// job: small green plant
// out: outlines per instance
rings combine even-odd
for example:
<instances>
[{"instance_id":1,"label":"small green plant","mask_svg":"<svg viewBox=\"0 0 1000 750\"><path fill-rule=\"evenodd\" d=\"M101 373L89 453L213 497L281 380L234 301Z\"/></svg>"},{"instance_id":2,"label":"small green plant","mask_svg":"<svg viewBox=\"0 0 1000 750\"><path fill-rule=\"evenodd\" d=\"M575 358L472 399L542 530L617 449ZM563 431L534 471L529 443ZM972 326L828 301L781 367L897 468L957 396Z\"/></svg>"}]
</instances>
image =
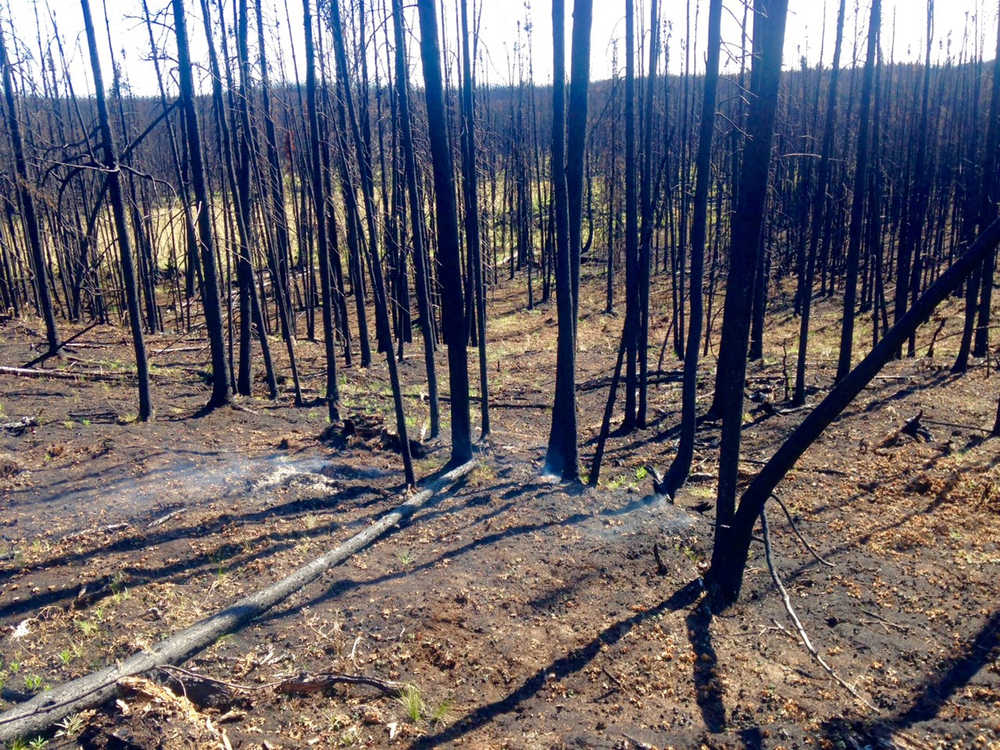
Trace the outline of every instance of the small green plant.
<instances>
[{"instance_id":1,"label":"small green plant","mask_svg":"<svg viewBox=\"0 0 1000 750\"><path fill-rule=\"evenodd\" d=\"M450 712L452 702L450 699L446 699L436 706L432 712L430 718L431 723L435 724L444 722Z\"/></svg>"},{"instance_id":2,"label":"small green plant","mask_svg":"<svg viewBox=\"0 0 1000 750\"><path fill-rule=\"evenodd\" d=\"M21 662L16 660L9 663L9 669L11 674L16 674L20 671L21 667Z\"/></svg>"},{"instance_id":3,"label":"small green plant","mask_svg":"<svg viewBox=\"0 0 1000 750\"><path fill-rule=\"evenodd\" d=\"M608 489L612 490L616 490L620 489L625 485L627 480L626 475L620 475L610 480L607 484Z\"/></svg>"},{"instance_id":4,"label":"small green plant","mask_svg":"<svg viewBox=\"0 0 1000 750\"><path fill-rule=\"evenodd\" d=\"M36 674L25 675L24 681L26 689L30 691L34 691L38 690L42 687L43 681L42 677Z\"/></svg>"},{"instance_id":5,"label":"small green plant","mask_svg":"<svg viewBox=\"0 0 1000 750\"><path fill-rule=\"evenodd\" d=\"M128 591L125 585L127 579L124 573L118 571L113 577L109 585L112 592L112 597L115 603L119 603L123 600L128 598Z\"/></svg>"},{"instance_id":6,"label":"small green plant","mask_svg":"<svg viewBox=\"0 0 1000 750\"><path fill-rule=\"evenodd\" d=\"M357 727L350 727L339 736L339 744L344 747L348 747L357 743L361 737Z\"/></svg>"},{"instance_id":7,"label":"small green plant","mask_svg":"<svg viewBox=\"0 0 1000 750\"><path fill-rule=\"evenodd\" d=\"M48 745L48 740L40 736L38 736L29 741L27 746L32 750L40 750Z\"/></svg>"},{"instance_id":8,"label":"small green plant","mask_svg":"<svg viewBox=\"0 0 1000 750\"><path fill-rule=\"evenodd\" d=\"M97 632L98 628L97 624L93 621L80 619L75 621L76 626L84 636L92 636Z\"/></svg>"},{"instance_id":9,"label":"small green plant","mask_svg":"<svg viewBox=\"0 0 1000 750\"><path fill-rule=\"evenodd\" d=\"M334 714L330 719L331 728L335 731L348 727L351 723L350 717L345 714Z\"/></svg>"},{"instance_id":10,"label":"small green plant","mask_svg":"<svg viewBox=\"0 0 1000 750\"><path fill-rule=\"evenodd\" d=\"M398 558L401 565L406 566L410 565L414 559L410 550L406 550L398 554Z\"/></svg>"},{"instance_id":11,"label":"small green plant","mask_svg":"<svg viewBox=\"0 0 1000 750\"><path fill-rule=\"evenodd\" d=\"M86 418L85 418L81 420L81 424L85 427L89 427L91 424L91 420Z\"/></svg>"},{"instance_id":12,"label":"small green plant","mask_svg":"<svg viewBox=\"0 0 1000 750\"><path fill-rule=\"evenodd\" d=\"M407 716L412 723L418 723L421 719L425 708L423 700L419 690L415 685L407 684L403 690L398 700L406 712Z\"/></svg>"},{"instance_id":13,"label":"small green plant","mask_svg":"<svg viewBox=\"0 0 1000 750\"><path fill-rule=\"evenodd\" d=\"M692 548L688 546L684 546L679 549L692 563L697 564L700 562L700 555Z\"/></svg>"},{"instance_id":14,"label":"small green plant","mask_svg":"<svg viewBox=\"0 0 1000 750\"><path fill-rule=\"evenodd\" d=\"M225 565L225 559L221 553L220 553L215 556L216 568L216 584L221 584L224 579L225 579L227 572Z\"/></svg>"},{"instance_id":15,"label":"small green plant","mask_svg":"<svg viewBox=\"0 0 1000 750\"><path fill-rule=\"evenodd\" d=\"M55 725L60 728L56 733L56 737L61 737L74 738L81 734L86 724L86 719L79 713L68 716Z\"/></svg>"},{"instance_id":16,"label":"small green plant","mask_svg":"<svg viewBox=\"0 0 1000 750\"><path fill-rule=\"evenodd\" d=\"M641 466L635 470L635 477L637 481L641 481L645 479L649 475L645 466Z\"/></svg>"},{"instance_id":17,"label":"small green plant","mask_svg":"<svg viewBox=\"0 0 1000 750\"><path fill-rule=\"evenodd\" d=\"M58 655L61 662L64 666L68 666L74 657L73 653L68 649L63 649Z\"/></svg>"}]
</instances>

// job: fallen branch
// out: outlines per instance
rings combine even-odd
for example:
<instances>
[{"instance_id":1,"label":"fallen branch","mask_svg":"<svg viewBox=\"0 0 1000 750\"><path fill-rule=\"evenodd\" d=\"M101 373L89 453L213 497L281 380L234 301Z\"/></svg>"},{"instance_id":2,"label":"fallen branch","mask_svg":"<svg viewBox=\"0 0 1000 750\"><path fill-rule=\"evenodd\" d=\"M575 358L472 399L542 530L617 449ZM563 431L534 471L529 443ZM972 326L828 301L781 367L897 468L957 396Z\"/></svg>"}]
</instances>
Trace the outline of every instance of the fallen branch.
<instances>
[{"instance_id":1,"label":"fallen branch","mask_svg":"<svg viewBox=\"0 0 1000 750\"><path fill-rule=\"evenodd\" d=\"M146 528L151 529L161 525L189 509L185 506L171 511L163 515L149 523Z\"/></svg>"},{"instance_id":2,"label":"fallen branch","mask_svg":"<svg viewBox=\"0 0 1000 750\"><path fill-rule=\"evenodd\" d=\"M831 568L835 567L834 564L827 561L819 554L805 538L800 531L795 523L789 510L781 499L774 493L770 496L776 501L784 512L788 521L794 532L801 542L817 561L823 565Z\"/></svg>"},{"instance_id":3,"label":"fallen branch","mask_svg":"<svg viewBox=\"0 0 1000 750\"><path fill-rule=\"evenodd\" d=\"M778 575L773 562L766 511L762 510L760 516L767 565L773 580L781 595L785 609L797 631L800 640L813 658L830 677L843 687L857 700L871 710L878 709L862 696L857 690L838 675L835 671L821 656L811 642L791 603L789 595Z\"/></svg>"},{"instance_id":4,"label":"fallen branch","mask_svg":"<svg viewBox=\"0 0 1000 750\"><path fill-rule=\"evenodd\" d=\"M982 432L990 435L990 430L978 426L924 418L922 421L928 424L945 427L948 427L975 432Z\"/></svg>"},{"instance_id":5,"label":"fallen branch","mask_svg":"<svg viewBox=\"0 0 1000 750\"><path fill-rule=\"evenodd\" d=\"M234 692L241 692L254 693L278 683L258 685L247 685L230 682L199 673L173 665L163 665L153 669L171 676L183 687L185 686L178 676L187 677L198 682L209 683L226 688Z\"/></svg>"},{"instance_id":6,"label":"fallen branch","mask_svg":"<svg viewBox=\"0 0 1000 750\"><path fill-rule=\"evenodd\" d=\"M73 372L47 369L36 369L0 366L0 375L7 375L32 378L45 378L69 380L78 380L85 379L100 380L104 379L116 381L135 376L130 373L111 373L99 371L77 371Z\"/></svg>"},{"instance_id":7,"label":"fallen branch","mask_svg":"<svg viewBox=\"0 0 1000 750\"><path fill-rule=\"evenodd\" d=\"M904 633L909 633L909 627L895 623L869 610L861 609L862 613L874 618L878 621L886 626L891 627Z\"/></svg>"},{"instance_id":8,"label":"fallen branch","mask_svg":"<svg viewBox=\"0 0 1000 750\"><path fill-rule=\"evenodd\" d=\"M148 651L141 651L119 663L58 686L12 708L0 716L0 741L6 741L44 731L62 718L82 710L102 704L116 693L118 681L128 677L138 675L164 665L180 663L215 642L222 635L236 631L388 532L423 506L438 492L472 472L476 465L473 460L453 469L346 541L271 585L238 601L226 609L205 618L159 643Z\"/></svg>"},{"instance_id":9,"label":"fallen branch","mask_svg":"<svg viewBox=\"0 0 1000 750\"><path fill-rule=\"evenodd\" d=\"M163 354L170 353L170 354L179 353L199 352L209 347L206 345L200 346L169 347L152 352L149 356L149 358Z\"/></svg>"},{"instance_id":10,"label":"fallen branch","mask_svg":"<svg viewBox=\"0 0 1000 750\"><path fill-rule=\"evenodd\" d=\"M332 672L322 673L303 673L296 677L283 680L275 686L275 691L284 694L298 695L309 694L323 691L336 684L364 685L376 688L384 694L391 697L400 697L406 688L405 684L362 675L356 675Z\"/></svg>"},{"instance_id":11,"label":"fallen branch","mask_svg":"<svg viewBox=\"0 0 1000 750\"><path fill-rule=\"evenodd\" d=\"M61 538L63 542L69 541L86 536L92 536L99 533L113 533L125 529L129 527L129 523L125 522L118 522L99 527L93 527L69 533Z\"/></svg>"}]
</instances>

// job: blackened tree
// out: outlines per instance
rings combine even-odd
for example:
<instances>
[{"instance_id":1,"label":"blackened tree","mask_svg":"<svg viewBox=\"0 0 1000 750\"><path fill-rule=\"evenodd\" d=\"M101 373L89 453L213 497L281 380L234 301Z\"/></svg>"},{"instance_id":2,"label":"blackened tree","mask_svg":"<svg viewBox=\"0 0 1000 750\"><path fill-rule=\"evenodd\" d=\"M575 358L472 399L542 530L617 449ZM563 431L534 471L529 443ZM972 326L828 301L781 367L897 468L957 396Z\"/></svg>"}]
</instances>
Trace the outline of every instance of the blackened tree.
<instances>
[{"instance_id":1,"label":"blackened tree","mask_svg":"<svg viewBox=\"0 0 1000 750\"><path fill-rule=\"evenodd\" d=\"M466 330L456 205L453 184L454 176L445 109L435 0L418 0L417 4L421 34L420 42L435 197L435 212L442 293L443 334L448 350L451 416L452 464L464 463L472 457L471 428L469 410L469 381L467 365Z\"/></svg>"}]
</instances>

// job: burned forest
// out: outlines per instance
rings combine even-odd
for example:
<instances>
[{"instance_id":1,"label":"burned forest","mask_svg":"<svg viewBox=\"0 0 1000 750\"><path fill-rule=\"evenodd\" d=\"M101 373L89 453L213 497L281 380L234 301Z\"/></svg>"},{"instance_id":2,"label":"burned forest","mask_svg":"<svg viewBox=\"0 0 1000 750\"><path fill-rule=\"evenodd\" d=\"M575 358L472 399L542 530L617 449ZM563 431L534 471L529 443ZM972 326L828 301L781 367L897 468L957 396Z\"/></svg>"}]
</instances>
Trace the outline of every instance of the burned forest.
<instances>
[{"instance_id":1,"label":"burned forest","mask_svg":"<svg viewBox=\"0 0 1000 750\"><path fill-rule=\"evenodd\" d=\"M404 748L1000 748L1000 348L996 261L1000 237L1000 4L995 0L523 0L15 0L0 5L0 748Z\"/></svg>"}]
</instances>

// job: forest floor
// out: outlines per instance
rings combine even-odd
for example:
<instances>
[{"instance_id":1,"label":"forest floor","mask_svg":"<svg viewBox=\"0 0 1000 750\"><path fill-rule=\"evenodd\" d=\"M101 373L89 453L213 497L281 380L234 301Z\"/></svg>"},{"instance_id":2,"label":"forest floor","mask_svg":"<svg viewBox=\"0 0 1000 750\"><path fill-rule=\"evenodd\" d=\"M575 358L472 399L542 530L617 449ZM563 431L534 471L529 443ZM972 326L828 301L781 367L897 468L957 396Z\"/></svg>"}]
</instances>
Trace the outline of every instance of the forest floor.
<instances>
[{"instance_id":1,"label":"forest floor","mask_svg":"<svg viewBox=\"0 0 1000 750\"><path fill-rule=\"evenodd\" d=\"M892 363L810 450L777 490L804 533L834 567L821 566L798 542L776 507L770 514L776 562L804 626L821 654L873 707L863 705L828 677L801 646L756 544L740 603L718 616L702 605L699 579L710 555L718 424L702 424L692 479L671 505L652 500L644 467L670 464L679 416L680 366L669 350L650 388L650 427L611 440L598 488L575 488L539 476L549 426L556 329L552 302L527 311L521 280L495 291L489 324L492 432L474 474L397 529L245 629L220 640L182 666L252 690L207 689L188 675L157 673L123 687L120 700L67 721L48 747L136 748L229 746L236 748L463 746L478 748L785 747L1000 747L1000 451L989 437L1000 379L983 359L961 378L949 374L961 319L952 301L932 358L924 356L937 323L928 323L918 338L917 357ZM400 459L379 435L378 419L392 427L385 363L341 370L344 413L373 432L331 436L321 405L295 409L287 392L276 404L259 395L205 415L204 339L167 334L149 337L156 422L138 424L126 331L97 327L46 368L108 373L104 380L0 377L0 422L37 418L24 432L0 429L0 706L122 658L261 588L350 536L402 500ZM748 478L806 413L782 408L794 364L797 318L777 309L768 322L765 361L750 365L742 476ZM604 315L601 281L584 280L578 366L581 457L590 462L615 357L622 318ZM328 671L370 675L412 685L402 700L356 685L292 698L267 687L286 675ZM809 370L813 404L833 378L837 309L820 302ZM38 326L28 321L0 324L0 363L23 366L39 352ZM401 369L413 437L427 419L422 358L414 345ZM303 341L297 347L311 400L322 386L320 344ZM431 440L416 465L419 478L434 474L448 459L447 441ZM931 439L881 442L921 410ZM714 354L704 361L700 403L707 408L714 377ZM189 703L158 687L185 681ZM655 336L666 331L668 311L652 316ZM859 352L870 333L866 317L859 324ZM656 372L659 338L649 366Z\"/></svg>"}]
</instances>

